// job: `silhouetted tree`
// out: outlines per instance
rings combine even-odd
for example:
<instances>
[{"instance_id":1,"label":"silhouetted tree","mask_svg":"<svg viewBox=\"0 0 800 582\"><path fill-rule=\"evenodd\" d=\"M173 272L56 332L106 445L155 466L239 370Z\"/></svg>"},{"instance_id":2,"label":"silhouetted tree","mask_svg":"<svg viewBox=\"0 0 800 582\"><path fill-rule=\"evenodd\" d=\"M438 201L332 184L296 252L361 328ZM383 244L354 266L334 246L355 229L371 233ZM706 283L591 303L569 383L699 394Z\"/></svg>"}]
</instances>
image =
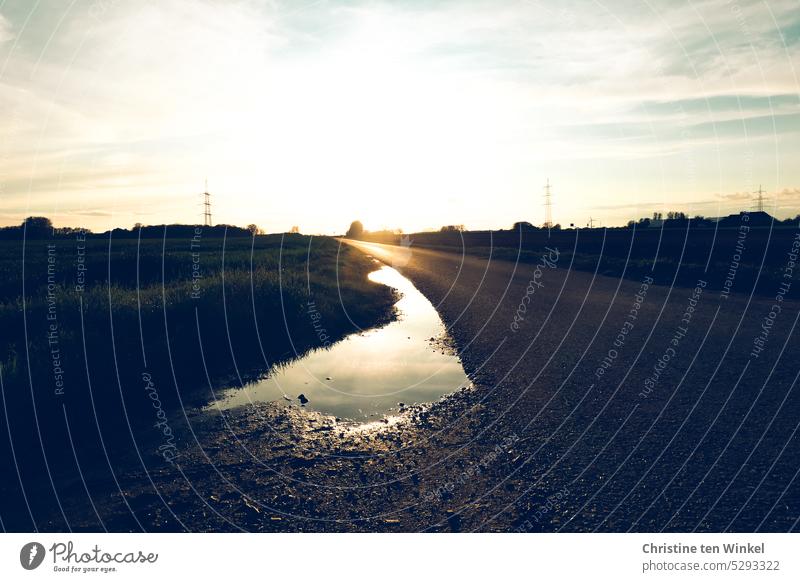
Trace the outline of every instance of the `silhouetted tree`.
<instances>
[{"instance_id":1,"label":"silhouetted tree","mask_svg":"<svg viewBox=\"0 0 800 582\"><path fill-rule=\"evenodd\" d=\"M53 234L53 226L51 220L45 217L29 217L24 220L22 225L26 230L26 238L42 238L50 236Z\"/></svg>"},{"instance_id":2,"label":"silhouetted tree","mask_svg":"<svg viewBox=\"0 0 800 582\"><path fill-rule=\"evenodd\" d=\"M691 219L694 226L697 227L707 227L713 225L713 221L710 220L701 215L697 215Z\"/></svg>"},{"instance_id":3,"label":"silhouetted tree","mask_svg":"<svg viewBox=\"0 0 800 582\"><path fill-rule=\"evenodd\" d=\"M346 234L346 237L356 239L362 238L364 232L363 224L357 220L352 222Z\"/></svg>"}]
</instances>

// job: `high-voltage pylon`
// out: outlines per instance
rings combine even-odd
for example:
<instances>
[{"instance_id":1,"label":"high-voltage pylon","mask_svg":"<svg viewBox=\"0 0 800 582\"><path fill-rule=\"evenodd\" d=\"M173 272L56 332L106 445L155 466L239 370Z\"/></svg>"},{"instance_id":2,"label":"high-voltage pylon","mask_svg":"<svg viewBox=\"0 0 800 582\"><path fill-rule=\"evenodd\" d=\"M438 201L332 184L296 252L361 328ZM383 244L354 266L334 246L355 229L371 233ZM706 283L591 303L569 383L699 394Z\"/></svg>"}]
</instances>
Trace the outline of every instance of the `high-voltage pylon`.
<instances>
[{"instance_id":1,"label":"high-voltage pylon","mask_svg":"<svg viewBox=\"0 0 800 582\"><path fill-rule=\"evenodd\" d=\"M211 196L208 190L207 178L205 182L204 200L203 204L204 206L204 226L212 227L211 201Z\"/></svg>"},{"instance_id":2,"label":"high-voltage pylon","mask_svg":"<svg viewBox=\"0 0 800 582\"><path fill-rule=\"evenodd\" d=\"M551 186L548 178L546 183L544 196L545 198L545 217L544 228L550 229L553 227L552 216L552 207L551 190Z\"/></svg>"},{"instance_id":3,"label":"high-voltage pylon","mask_svg":"<svg viewBox=\"0 0 800 582\"><path fill-rule=\"evenodd\" d=\"M764 212L764 200L763 195L767 193L762 189L761 185L759 185L759 190L753 193L758 195L756 199L756 207L758 212Z\"/></svg>"}]
</instances>

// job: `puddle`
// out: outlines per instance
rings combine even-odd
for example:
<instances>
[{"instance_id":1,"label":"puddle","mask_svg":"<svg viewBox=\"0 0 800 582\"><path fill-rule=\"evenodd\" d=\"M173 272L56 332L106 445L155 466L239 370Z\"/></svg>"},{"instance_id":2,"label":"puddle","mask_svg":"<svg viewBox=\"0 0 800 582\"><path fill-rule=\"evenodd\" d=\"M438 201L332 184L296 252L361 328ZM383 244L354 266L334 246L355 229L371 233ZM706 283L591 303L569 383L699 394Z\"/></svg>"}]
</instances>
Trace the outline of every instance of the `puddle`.
<instances>
[{"instance_id":1,"label":"puddle","mask_svg":"<svg viewBox=\"0 0 800 582\"><path fill-rule=\"evenodd\" d=\"M469 383L459 359L441 346L446 333L443 323L432 304L402 275L392 267L384 266L368 275L371 280L387 285L399 291L401 298L396 305L400 318L384 327L352 335L326 349L318 349L295 361L274 368L262 379L240 388L227 389L220 394L220 399L209 406L228 409L259 401L278 401L299 406L301 393L307 400L306 409L357 421L374 420L397 411L400 403L408 404L430 402Z\"/></svg>"}]
</instances>

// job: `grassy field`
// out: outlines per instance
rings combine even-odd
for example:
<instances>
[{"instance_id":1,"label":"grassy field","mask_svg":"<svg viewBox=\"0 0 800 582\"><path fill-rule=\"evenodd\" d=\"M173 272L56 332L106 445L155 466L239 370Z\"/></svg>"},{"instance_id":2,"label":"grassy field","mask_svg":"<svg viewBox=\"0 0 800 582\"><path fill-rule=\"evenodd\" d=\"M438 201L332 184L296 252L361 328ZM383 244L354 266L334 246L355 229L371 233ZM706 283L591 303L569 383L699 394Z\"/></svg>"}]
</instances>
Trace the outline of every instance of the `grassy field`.
<instances>
[{"instance_id":1,"label":"grassy field","mask_svg":"<svg viewBox=\"0 0 800 582\"><path fill-rule=\"evenodd\" d=\"M80 235L40 240L0 242L0 326L2 395L0 423L7 424L18 458L13 461L5 437L0 441L4 462L36 465L40 439L44 442L47 466L74 463L70 440L84 458L106 446L122 445L162 418L179 416L184 408L207 401L212 389L261 373L274 364L323 345L321 328L330 342L362 328L383 324L393 317L394 292L366 278L374 266L364 255L332 239L276 235L229 239L205 238L200 231L195 237L136 240L94 238L84 241ZM314 301L315 321L309 311L309 301Z\"/></svg>"},{"instance_id":2,"label":"grassy field","mask_svg":"<svg viewBox=\"0 0 800 582\"><path fill-rule=\"evenodd\" d=\"M639 280L645 275L653 275L658 284L694 287L698 279L706 280L711 288L721 289L733 268L738 291L772 294L782 279L788 256L798 232L798 222L788 223L775 223L774 227L747 227L746 222L738 227L715 228L690 226L670 229L648 228L572 229L547 231L543 229L453 232L425 232L408 235L412 248L426 248L488 258L533 264L539 261L546 247L557 248L560 252L559 266L606 275ZM363 239L394 244L400 244L400 236L372 235L366 234Z\"/></svg>"}]
</instances>

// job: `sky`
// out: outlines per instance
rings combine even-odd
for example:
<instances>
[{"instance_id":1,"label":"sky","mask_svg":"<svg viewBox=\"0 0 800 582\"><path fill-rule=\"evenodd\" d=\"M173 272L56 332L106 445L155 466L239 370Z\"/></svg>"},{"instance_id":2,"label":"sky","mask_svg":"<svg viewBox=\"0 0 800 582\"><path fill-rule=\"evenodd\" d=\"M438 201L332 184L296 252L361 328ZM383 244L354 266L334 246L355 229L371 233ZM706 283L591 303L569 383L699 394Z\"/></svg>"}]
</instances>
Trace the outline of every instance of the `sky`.
<instances>
[{"instance_id":1,"label":"sky","mask_svg":"<svg viewBox=\"0 0 800 582\"><path fill-rule=\"evenodd\" d=\"M214 223L256 224L269 233L297 226L306 233L341 233L356 218L368 229L401 228L408 233L458 223L471 229L508 228L514 221L544 222L544 182L551 180L554 222L611 226L658 211L718 216L753 208L753 192L763 186L766 210L781 218L800 214L800 4L799 0L753 1L610 0L606 1L382 0L0 0L0 225L18 224L27 215L45 215L58 226L83 226L96 230L142 224L202 223L202 192L208 179Z\"/></svg>"}]
</instances>

